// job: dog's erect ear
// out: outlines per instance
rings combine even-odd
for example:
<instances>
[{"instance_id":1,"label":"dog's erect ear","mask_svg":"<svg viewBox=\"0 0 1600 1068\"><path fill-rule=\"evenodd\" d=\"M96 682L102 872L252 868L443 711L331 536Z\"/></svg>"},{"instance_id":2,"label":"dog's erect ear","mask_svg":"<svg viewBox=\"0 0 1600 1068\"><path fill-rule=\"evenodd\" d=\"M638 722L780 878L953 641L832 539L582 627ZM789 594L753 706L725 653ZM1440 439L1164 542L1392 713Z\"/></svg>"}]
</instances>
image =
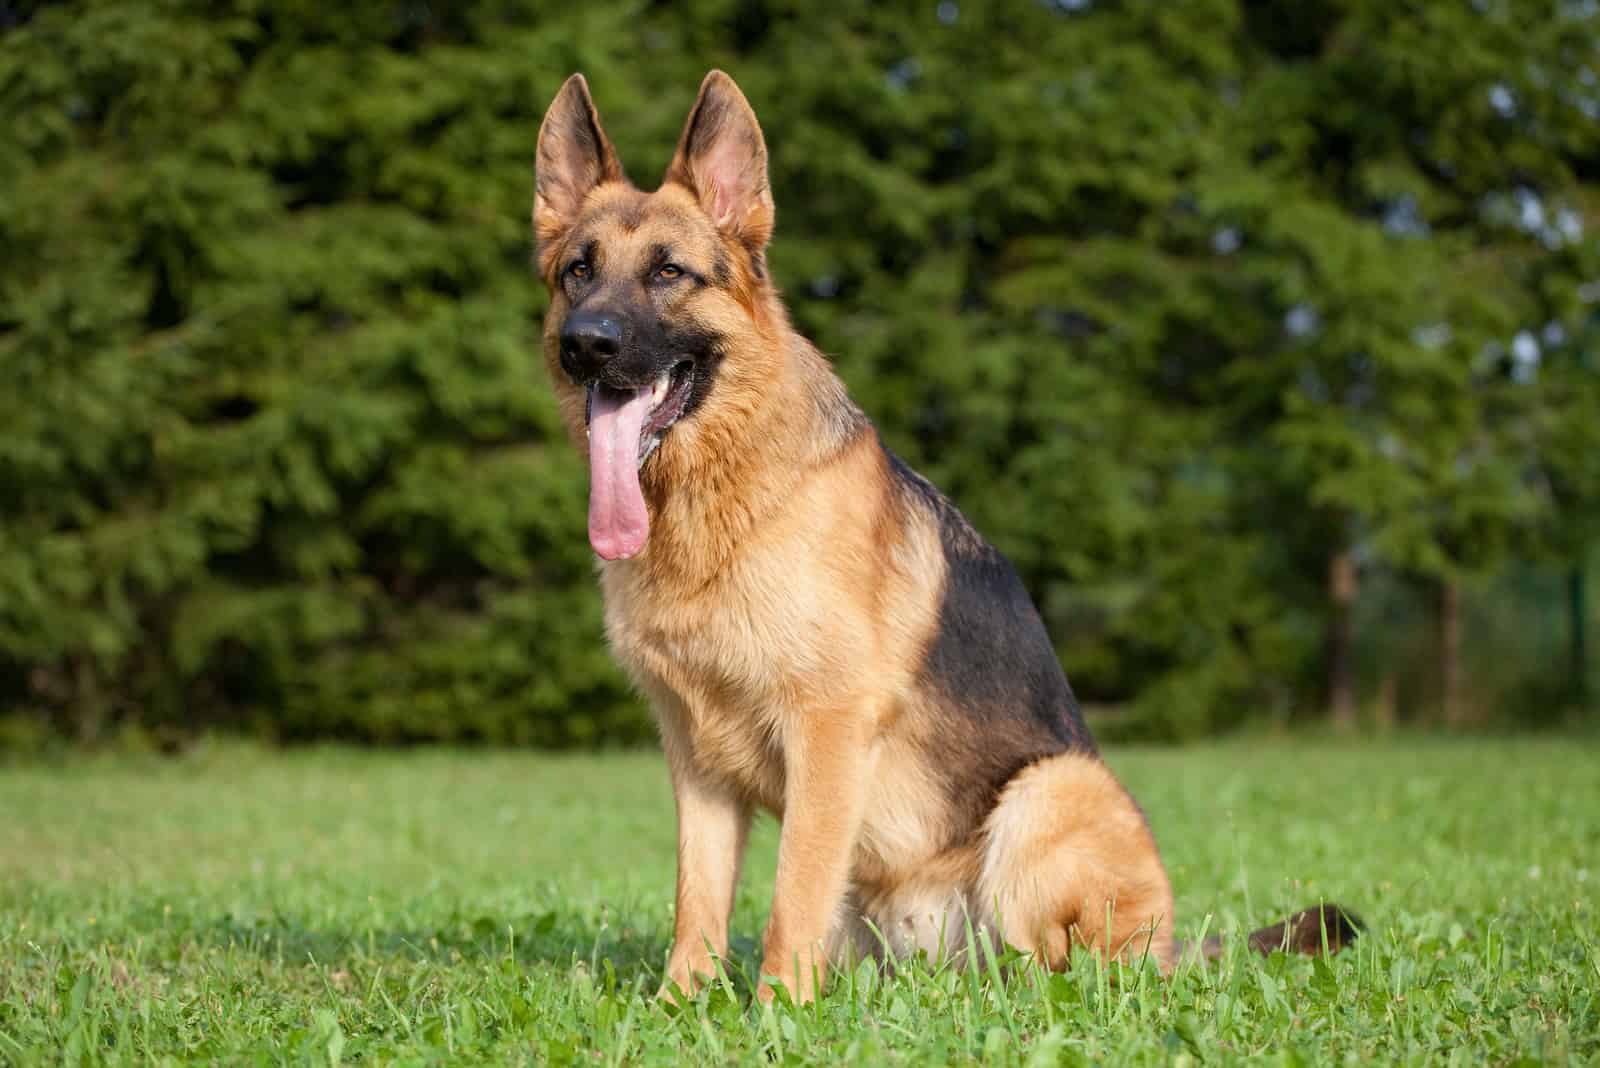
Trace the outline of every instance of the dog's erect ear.
<instances>
[{"instance_id":1,"label":"dog's erect ear","mask_svg":"<svg viewBox=\"0 0 1600 1068\"><path fill-rule=\"evenodd\" d=\"M548 110L541 125L537 141L536 182L533 216L536 239L543 245L556 239L575 221L585 197L595 187L605 182L626 180L623 170L604 132L583 75L574 73L564 84Z\"/></svg>"},{"instance_id":2,"label":"dog's erect ear","mask_svg":"<svg viewBox=\"0 0 1600 1068\"><path fill-rule=\"evenodd\" d=\"M705 77L665 176L665 182L675 182L689 188L718 227L736 237L758 254L771 236L774 219L774 205L768 185L767 152L761 130L751 106L732 79L720 70L713 70Z\"/></svg>"}]
</instances>

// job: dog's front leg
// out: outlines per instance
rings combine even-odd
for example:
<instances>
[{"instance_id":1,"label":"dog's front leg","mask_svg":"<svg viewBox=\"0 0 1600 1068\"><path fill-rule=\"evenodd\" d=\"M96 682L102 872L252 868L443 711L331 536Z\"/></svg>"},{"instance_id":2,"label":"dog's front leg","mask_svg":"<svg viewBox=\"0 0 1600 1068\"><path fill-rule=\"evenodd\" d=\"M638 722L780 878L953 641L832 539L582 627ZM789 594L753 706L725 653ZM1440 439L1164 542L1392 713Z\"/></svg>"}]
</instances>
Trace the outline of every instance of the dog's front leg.
<instances>
[{"instance_id":1,"label":"dog's front leg","mask_svg":"<svg viewBox=\"0 0 1600 1068\"><path fill-rule=\"evenodd\" d=\"M797 1002L813 999L825 977L825 946L847 890L853 852L861 822L871 762L870 718L854 710L805 713L786 738L784 807L774 899L764 944L762 975L785 983ZM773 987L763 980L757 995L764 1001L773 998Z\"/></svg>"},{"instance_id":2,"label":"dog's front leg","mask_svg":"<svg viewBox=\"0 0 1600 1068\"><path fill-rule=\"evenodd\" d=\"M729 922L752 809L726 788L712 781L693 763L679 723L660 715L664 746L669 764L677 814L677 872L674 937L665 981L658 996L675 1000L677 991L692 995L703 977L715 976L715 958L726 954Z\"/></svg>"}]
</instances>

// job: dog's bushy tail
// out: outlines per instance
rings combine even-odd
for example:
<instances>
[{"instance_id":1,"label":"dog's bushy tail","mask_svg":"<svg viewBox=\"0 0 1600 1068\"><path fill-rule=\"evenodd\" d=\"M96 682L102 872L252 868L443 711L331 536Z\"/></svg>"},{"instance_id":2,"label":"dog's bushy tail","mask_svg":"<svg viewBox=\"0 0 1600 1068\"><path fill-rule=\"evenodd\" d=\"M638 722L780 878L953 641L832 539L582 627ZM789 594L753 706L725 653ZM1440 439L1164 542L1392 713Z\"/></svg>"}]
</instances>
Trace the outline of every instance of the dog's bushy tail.
<instances>
[{"instance_id":1,"label":"dog's bushy tail","mask_svg":"<svg viewBox=\"0 0 1600 1068\"><path fill-rule=\"evenodd\" d=\"M1363 922L1352 912L1338 905L1325 904L1297 912L1280 922L1253 932L1248 936L1248 945L1254 951L1264 956L1278 950L1310 955L1337 953L1354 941L1365 928ZM1206 960L1218 959L1224 950L1221 936L1213 935L1204 939L1199 945L1200 952ZM1189 947L1181 946L1179 956Z\"/></svg>"}]
</instances>

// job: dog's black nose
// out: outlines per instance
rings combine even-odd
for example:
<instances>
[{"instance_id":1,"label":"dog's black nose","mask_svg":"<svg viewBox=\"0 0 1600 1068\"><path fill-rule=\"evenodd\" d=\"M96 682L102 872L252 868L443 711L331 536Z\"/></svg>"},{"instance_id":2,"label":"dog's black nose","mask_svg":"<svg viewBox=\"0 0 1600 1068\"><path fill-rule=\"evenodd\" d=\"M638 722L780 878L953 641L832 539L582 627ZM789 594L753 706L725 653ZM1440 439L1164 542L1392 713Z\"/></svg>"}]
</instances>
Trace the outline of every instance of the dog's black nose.
<instances>
[{"instance_id":1,"label":"dog's black nose","mask_svg":"<svg viewBox=\"0 0 1600 1068\"><path fill-rule=\"evenodd\" d=\"M560 336L560 351L563 368L576 379L587 381L597 377L607 362L620 353L622 341L621 324L615 319L596 313L574 312L568 316L563 324Z\"/></svg>"}]
</instances>

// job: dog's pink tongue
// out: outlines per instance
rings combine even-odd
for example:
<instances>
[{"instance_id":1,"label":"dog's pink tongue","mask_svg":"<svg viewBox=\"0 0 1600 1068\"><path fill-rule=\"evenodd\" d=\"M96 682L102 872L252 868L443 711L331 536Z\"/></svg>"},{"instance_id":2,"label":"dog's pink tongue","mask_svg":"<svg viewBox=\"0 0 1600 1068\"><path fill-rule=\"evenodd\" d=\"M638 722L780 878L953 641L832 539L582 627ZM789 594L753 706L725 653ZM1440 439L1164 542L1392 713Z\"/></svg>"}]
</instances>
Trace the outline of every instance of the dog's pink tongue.
<instances>
[{"instance_id":1,"label":"dog's pink tongue","mask_svg":"<svg viewBox=\"0 0 1600 1068\"><path fill-rule=\"evenodd\" d=\"M648 536L649 518L638 480L638 461L642 426L649 410L649 390L616 390L600 385L593 392L589 431L591 486L588 529L592 547L602 559L613 560L631 557L641 550Z\"/></svg>"}]
</instances>

